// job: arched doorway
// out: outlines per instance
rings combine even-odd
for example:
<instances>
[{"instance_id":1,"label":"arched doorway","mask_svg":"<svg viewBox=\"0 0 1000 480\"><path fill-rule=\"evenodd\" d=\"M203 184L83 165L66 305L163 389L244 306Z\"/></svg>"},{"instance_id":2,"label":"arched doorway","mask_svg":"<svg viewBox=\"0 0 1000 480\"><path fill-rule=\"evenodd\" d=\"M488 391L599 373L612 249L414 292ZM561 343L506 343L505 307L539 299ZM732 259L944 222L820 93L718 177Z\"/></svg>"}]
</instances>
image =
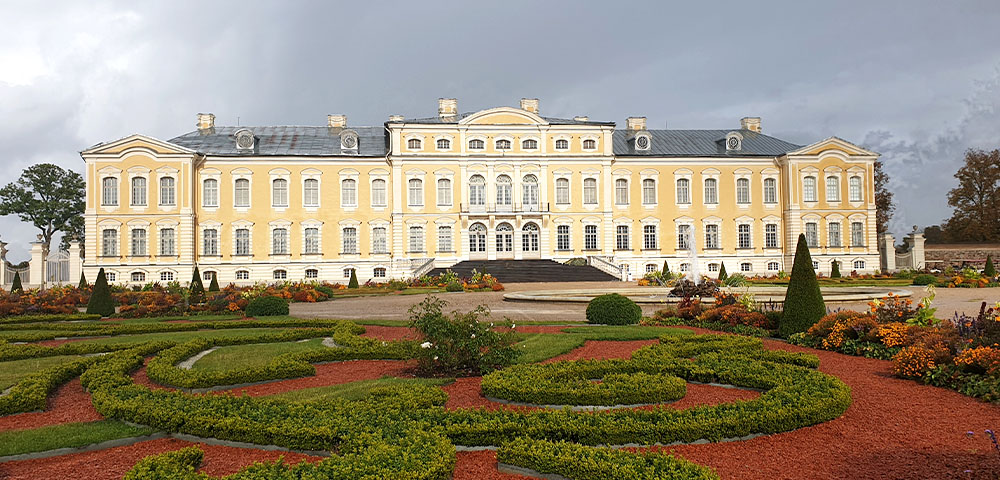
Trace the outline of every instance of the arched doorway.
<instances>
[{"instance_id":1,"label":"arched doorway","mask_svg":"<svg viewBox=\"0 0 1000 480\"><path fill-rule=\"evenodd\" d=\"M496 230L496 251L498 259L505 258L513 258L513 227L508 223L504 222L497 225Z\"/></svg>"},{"instance_id":2,"label":"arched doorway","mask_svg":"<svg viewBox=\"0 0 1000 480\"><path fill-rule=\"evenodd\" d=\"M486 227L481 223L475 223L469 227L469 259L486 259L487 257L486 241L487 231Z\"/></svg>"},{"instance_id":3,"label":"arched doorway","mask_svg":"<svg viewBox=\"0 0 1000 480\"><path fill-rule=\"evenodd\" d=\"M540 234L538 225L534 223L526 223L522 228L522 253L524 258L540 258Z\"/></svg>"}]
</instances>

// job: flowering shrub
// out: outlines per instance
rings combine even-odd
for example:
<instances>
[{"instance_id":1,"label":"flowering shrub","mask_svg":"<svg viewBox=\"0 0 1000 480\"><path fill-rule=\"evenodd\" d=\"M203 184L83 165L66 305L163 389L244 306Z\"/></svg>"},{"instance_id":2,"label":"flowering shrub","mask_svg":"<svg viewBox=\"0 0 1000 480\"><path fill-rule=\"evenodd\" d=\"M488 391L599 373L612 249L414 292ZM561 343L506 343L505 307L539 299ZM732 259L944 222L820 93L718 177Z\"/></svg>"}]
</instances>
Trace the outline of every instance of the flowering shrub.
<instances>
[{"instance_id":1,"label":"flowering shrub","mask_svg":"<svg viewBox=\"0 0 1000 480\"><path fill-rule=\"evenodd\" d=\"M920 378L927 372L933 369L937 365L935 361L936 356L934 351L928 348L920 346L912 346L901 349L892 359L892 367L894 375L904 378Z\"/></svg>"},{"instance_id":2,"label":"flowering shrub","mask_svg":"<svg viewBox=\"0 0 1000 480\"><path fill-rule=\"evenodd\" d=\"M856 340L871 341L875 339L874 333L878 326L875 320L871 315L848 311L843 311L824 316L821 320L807 331L808 334L822 339L821 346L826 349L835 350L843 346L847 340Z\"/></svg>"},{"instance_id":3,"label":"flowering shrub","mask_svg":"<svg viewBox=\"0 0 1000 480\"><path fill-rule=\"evenodd\" d=\"M743 305L739 304L718 307L707 310L698 317L701 322L714 323L723 323L732 326L742 325L769 330L772 330L778 327L768 317L761 313L756 311L752 311Z\"/></svg>"},{"instance_id":4,"label":"flowering shrub","mask_svg":"<svg viewBox=\"0 0 1000 480\"><path fill-rule=\"evenodd\" d=\"M962 351L954 360L955 365L961 367L966 371L972 373L985 374L995 376L1000 374L1000 345L991 347L981 347L969 348Z\"/></svg>"},{"instance_id":5,"label":"flowering shrub","mask_svg":"<svg viewBox=\"0 0 1000 480\"><path fill-rule=\"evenodd\" d=\"M911 326L898 322L893 322L880 325L875 329L875 336L877 340L887 347L901 347L905 345L909 342L909 338Z\"/></svg>"},{"instance_id":6,"label":"flowering shrub","mask_svg":"<svg viewBox=\"0 0 1000 480\"><path fill-rule=\"evenodd\" d=\"M892 322L904 322L912 318L916 315L916 309L912 305L913 301L909 298L902 298L890 292L884 299L875 299L868 303L870 312L875 318L878 323L882 324Z\"/></svg>"},{"instance_id":7,"label":"flowering shrub","mask_svg":"<svg viewBox=\"0 0 1000 480\"><path fill-rule=\"evenodd\" d=\"M425 339L417 353L418 369L424 375L480 375L512 364L520 352L513 346L516 342L514 325L505 320L500 326L511 327L505 332L496 331L494 322L488 322L489 310L483 305L468 313L454 312L447 314L442 310L448 303L433 296L427 296L423 301L409 309L411 328L417 329Z\"/></svg>"}]
</instances>

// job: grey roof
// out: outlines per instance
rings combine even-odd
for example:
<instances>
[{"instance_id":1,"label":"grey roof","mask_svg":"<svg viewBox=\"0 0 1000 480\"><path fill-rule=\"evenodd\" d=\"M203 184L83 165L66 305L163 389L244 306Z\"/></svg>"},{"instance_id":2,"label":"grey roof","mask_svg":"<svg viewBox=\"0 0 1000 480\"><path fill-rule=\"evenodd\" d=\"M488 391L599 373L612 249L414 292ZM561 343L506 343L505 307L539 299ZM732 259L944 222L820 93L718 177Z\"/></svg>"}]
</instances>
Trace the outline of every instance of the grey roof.
<instances>
[{"instance_id":1,"label":"grey roof","mask_svg":"<svg viewBox=\"0 0 1000 480\"><path fill-rule=\"evenodd\" d=\"M357 153L345 153L341 151L340 128L305 126L281 126L241 127L218 127L206 131L196 130L174 138L169 142L192 149L204 154L227 156L242 156L246 154L237 151L234 133L242 129L249 129L257 139L254 155L277 156L335 156L339 155L368 157L375 156L385 156L387 152L387 139L384 127L350 127L346 128L358 132L359 146Z\"/></svg>"},{"instance_id":2,"label":"grey roof","mask_svg":"<svg viewBox=\"0 0 1000 480\"><path fill-rule=\"evenodd\" d=\"M770 136L744 129L739 130L648 130L651 136L651 145L649 151L635 151L632 136L635 132L624 130L616 130L613 135L613 150L615 155L630 156L691 156L695 157L742 156L762 156L775 157L802 147ZM736 131L743 135L742 151L726 152L725 143L726 134Z\"/></svg>"},{"instance_id":3,"label":"grey roof","mask_svg":"<svg viewBox=\"0 0 1000 480\"><path fill-rule=\"evenodd\" d=\"M458 115L442 117L441 116L407 119L404 119L403 123L422 124L456 124L461 120L469 116L479 112L466 112ZM584 125L607 126L613 126L615 122L585 121L553 117L539 116L550 124L561 125Z\"/></svg>"}]
</instances>

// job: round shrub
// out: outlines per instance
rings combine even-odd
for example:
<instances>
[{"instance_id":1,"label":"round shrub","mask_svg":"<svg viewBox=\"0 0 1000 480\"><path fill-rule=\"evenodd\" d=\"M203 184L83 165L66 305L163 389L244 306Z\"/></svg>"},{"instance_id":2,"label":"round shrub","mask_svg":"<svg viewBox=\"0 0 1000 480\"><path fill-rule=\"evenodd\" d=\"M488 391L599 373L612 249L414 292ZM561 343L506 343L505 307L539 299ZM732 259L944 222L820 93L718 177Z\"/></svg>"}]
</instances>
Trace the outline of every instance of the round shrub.
<instances>
[{"instance_id":1,"label":"round shrub","mask_svg":"<svg viewBox=\"0 0 1000 480\"><path fill-rule=\"evenodd\" d=\"M289 315L289 304L287 300L283 298L274 296L263 296L251 299L246 308L246 315L254 317Z\"/></svg>"},{"instance_id":2,"label":"round shrub","mask_svg":"<svg viewBox=\"0 0 1000 480\"><path fill-rule=\"evenodd\" d=\"M449 292L459 292L464 291L462 284L456 281L452 281L446 284L446 291Z\"/></svg>"},{"instance_id":3,"label":"round shrub","mask_svg":"<svg viewBox=\"0 0 1000 480\"><path fill-rule=\"evenodd\" d=\"M622 325L636 324L641 320L642 314L641 308L632 300L616 293L612 293L599 296L590 301L586 310L587 323L595 324Z\"/></svg>"},{"instance_id":4,"label":"round shrub","mask_svg":"<svg viewBox=\"0 0 1000 480\"><path fill-rule=\"evenodd\" d=\"M913 285L932 285L936 283L937 279L934 275L928 274L921 274L914 277L912 281Z\"/></svg>"}]
</instances>

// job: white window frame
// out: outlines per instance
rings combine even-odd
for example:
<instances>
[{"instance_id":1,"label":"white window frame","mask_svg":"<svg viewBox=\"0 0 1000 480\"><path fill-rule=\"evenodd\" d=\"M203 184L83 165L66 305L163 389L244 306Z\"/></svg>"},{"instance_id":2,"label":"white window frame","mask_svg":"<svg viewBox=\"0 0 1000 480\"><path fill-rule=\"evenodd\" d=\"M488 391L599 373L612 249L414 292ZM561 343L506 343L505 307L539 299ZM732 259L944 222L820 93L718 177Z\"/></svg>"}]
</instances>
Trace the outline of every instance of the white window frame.
<instances>
[{"instance_id":1,"label":"white window frame","mask_svg":"<svg viewBox=\"0 0 1000 480\"><path fill-rule=\"evenodd\" d=\"M864 201L864 184L863 179L860 175L852 174L848 179L849 198L849 202L854 203L860 203Z\"/></svg>"},{"instance_id":2,"label":"white window frame","mask_svg":"<svg viewBox=\"0 0 1000 480\"><path fill-rule=\"evenodd\" d=\"M135 207L144 207L148 206L149 180L148 175L142 175L130 174L130 206ZM137 187L137 181L141 181L142 185Z\"/></svg>"},{"instance_id":3,"label":"white window frame","mask_svg":"<svg viewBox=\"0 0 1000 480\"><path fill-rule=\"evenodd\" d=\"M250 178L243 176L234 178L233 182L234 196L233 200L235 209L248 209L251 207L252 199L252 183ZM242 189L238 186L242 183L246 183L246 195L245 202L242 202L240 197Z\"/></svg>"},{"instance_id":4,"label":"white window frame","mask_svg":"<svg viewBox=\"0 0 1000 480\"><path fill-rule=\"evenodd\" d=\"M172 225L166 226L167 225L158 227L158 243L159 247L158 256L177 256L176 227ZM165 235L166 230L170 232L169 235Z\"/></svg>"},{"instance_id":5,"label":"white window frame","mask_svg":"<svg viewBox=\"0 0 1000 480\"><path fill-rule=\"evenodd\" d=\"M111 207L115 207L119 206L119 178L111 175L101 177L102 194L101 201L102 206Z\"/></svg>"},{"instance_id":6,"label":"white window frame","mask_svg":"<svg viewBox=\"0 0 1000 480\"><path fill-rule=\"evenodd\" d=\"M566 223L556 225L556 251L572 251L572 225Z\"/></svg>"},{"instance_id":7,"label":"white window frame","mask_svg":"<svg viewBox=\"0 0 1000 480\"><path fill-rule=\"evenodd\" d=\"M130 256L135 257L144 257L149 256L148 244L149 234L149 230L148 225L129 225L130 239ZM141 232L141 235L136 235Z\"/></svg>"},{"instance_id":8,"label":"white window frame","mask_svg":"<svg viewBox=\"0 0 1000 480\"><path fill-rule=\"evenodd\" d=\"M219 208L219 179L214 177L202 178L201 185L202 206L208 208ZM209 188L209 184L214 185L214 189Z\"/></svg>"},{"instance_id":9,"label":"white window frame","mask_svg":"<svg viewBox=\"0 0 1000 480\"><path fill-rule=\"evenodd\" d=\"M252 224L246 224L249 222L238 225L234 223L233 234L233 256L245 257L253 255L252 245ZM240 231L246 231L245 248L245 252L241 252L241 245L245 240L240 238Z\"/></svg>"},{"instance_id":10,"label":"white window frame","mask_svg":"<svg viewBox=\"0 0 1000 480\"><path fill-rule=\"evenodd\" d=\"M272 224L270 230L270 254L274 256L285 256L290 255L290 225L286 224ZM283 233L283 238L280 238L279 232Z\"/></svg>"},{"instance_id":11,"label":"white window frame","mask_svg":"<svg viewBox=\"0 0 1000 480\"><path fill-rule=\"evenodd\" d=\"M101 234L101 257L119 257L120 229L119 225L108 225L107 224L99 226ZM112 232L112 234L108 236L108 232ZM113 242L109 245L108 240Z\"/></svg>"},{"instance_id":12,"label":"white window frame","mask_svg":"<svg viewBox=\"0 0 1000 480\"><path fill-rule=\"evenodd\" d=\"M415 176L407 177L407 205L410 207L422 207L424 204L424 196L423 179ZM414 187L416 184L416 190Z\"/></svg>"},{"instance_id":13,"label":"white window frame","mask_svg":"<svg viewBox=\"0 0 1000 480\"><path fill-rule=\"evenodd\" d=\"M600 250L600 228L598 224L594 223L585 223L583 227L584 235L584 251L593 251Z\"/></svg>"},{"instance_id":14,"label":"white window frame","mask_svg":"<svg viewBox=\"0 0 1000 480\"><path fill-rule=\"evenodd\" d=\"M629 189L629 179L624 177L618 177L614 179L614 189L615 193L614 198L615 202L615 206L628 206L630 194Z\"/></svg>"},{"instance_id":15,"label":"white window frame","mask_svg":"<svg viewBox=\"0 0 1000 480\"><path fill-rule=\"evenodd\" d=\"M659 236L658 225L654 223L642 223L642 230L643 239L642 250L659 250L658 238Z\"/></svg>"},{"instance_id":16,"label":"white window frame","mask_svg":"<svg viewBox=\"0 0 1000 480\"><path fill-rule=\"evenodd\" d=\"M753 229L753 220L737 220L737 250L751 250L754 248ZM747 243L745 244L741 241L744 239L744 235L746 235ZM742 227L746 227L746 232L741 232Z\"/></svg>"},{"instance_id":17,"label":"white window frame","mask_svg":"<svg viewBox=\"0 0 1000 480\"><path fill-rule=\"evenodd\" d=\"M388 224L380 224L371 225L371 236L372 234L371 243L372 241L371 250L372 254L387 254L389 250L388 247L388 231L389 227Z\"/></svg>"},{"instance_id":18,"label":"white window frame","mask_svg":"<svg viewBox=\"0 0 1000 480\"><path fill-rule=\"evenodd\" d=\"M437 237L436 241L437 249L436 249L438 253L454 253L454 230L453 225L447 225L437 224Z\"/></svg>"},{"instance_id":19,"label":"white window frame","mask_svg":"<svg viewBox=\"0 0 1000 480\"><path fill-rule=\"evenodd\" d=\"M814 174L808 174L802 177L802 182L803 202L808 203L816 203L818 200L818 193L817 176Z\"/></svg>"},{"instance_id":20,"label":"white window frame","mask_svg":"<svg viewBox=\"0 0 1000 480\"><path fill-rule=\"evenodd\" d=\"M358 207L358 187L357 189L358 182L357 178L352 178L343 178L340 180L341 186L341 203L342 207Z\"/></svg>"},{"instance_id":21,"label":"white window frame","mask_svg":"<svg viewBox=\"0 0 1000 480\"><path fill-rule=\"evenodd\" d=\"M341 253L345 255L355 255L360 253L359 228L357 225L344 225L341 229Z\"/></svg>"},{"instance_id":22,"label":"white window frame","mask_svg":"<svg viewBox=\"0 0 1000 480\"><path fill-rule=\"evenodd\" d=\"M221 226L213 224L211 225L204 225L201 229L201 255L207 257L215 257L220 256L219 242ZM210 236L209 232L213 232Z\"/></svg>"},{"instance_id":23,"label":"white window frame","mask_svg":"<svg viewBox=\"0 0 1000 480\"><path fill-rule=\"evenodd\" d=\"M453 203L453 182L451 176L438 176L436 180L436 188L437 206L451 206Z\"/></svg>"},{"instance_id":24,"label":"white window frame","mask_svg":"<svg viewBox=\"0 0 1000 480\"><path fill-rule=\"evenodd\" d=\"M426 236L425 226L422 224L407 224L407 253L422 253L426 252L426 241L425 234Z\"/></svg>"},{"instance_id":25,"label":"white window frame","mask_svg":"<svg viewBox=\"0 0 1000 480\"><path fill-rule=\"evenodd\" d=\"M371 178L370 186L371 190L371 206L375 208L383 208L387 207L387 202L388 182L386 178L380 177ZM381 188L376 188L376 182L380 182Z\"/></svg>"},{"instance_id":26,"label":"white window frame","mask_svg":"<svg viewBox=\"0 0 1000 480\"><path fill-rule=\"evenodd\" d=\"M615 230L615 251L626 251L631 250L631 245L630 238L631 232L630 225L622 223L614 224Z\"/></svg>"},{"instance_id":27,"label":"white window frame","mask_svg":"<svg viewBox=\"0 0 1000 480\"><path fill-rule=\"evenodd\" d=\"M271 178L271 204L272 208L283 209L289 207L289 180L286 178L279 178Z\"/></svg>"},{"instance_id":28,"label":"white window frame","mask_svg":"<svg viewBox=\"0 0 1000 480\"><path fill-rule=\"evenodd\" d=\"M562 176L555 179L555 203L558 205L569 205L571 202L571 180L567 177Z\"/></svg>"}]
</instances>

